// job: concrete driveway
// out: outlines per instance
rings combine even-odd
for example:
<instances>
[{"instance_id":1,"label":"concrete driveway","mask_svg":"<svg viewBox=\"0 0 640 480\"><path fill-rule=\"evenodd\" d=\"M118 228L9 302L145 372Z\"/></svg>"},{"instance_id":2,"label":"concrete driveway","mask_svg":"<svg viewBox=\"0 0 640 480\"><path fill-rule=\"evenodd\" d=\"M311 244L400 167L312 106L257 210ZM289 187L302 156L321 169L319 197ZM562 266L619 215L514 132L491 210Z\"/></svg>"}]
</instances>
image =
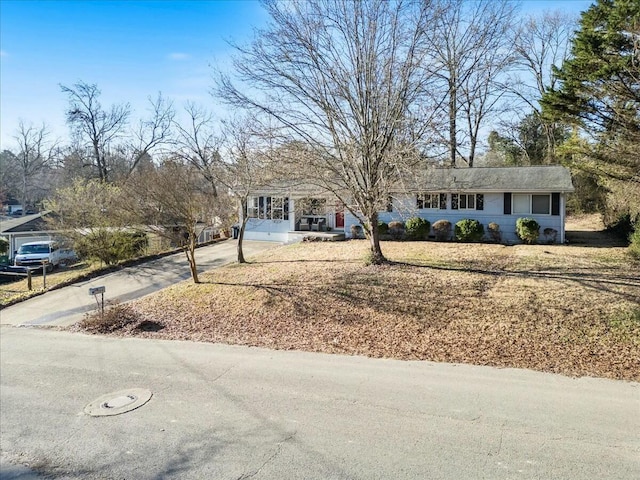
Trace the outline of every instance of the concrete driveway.
<instances>
[{"instance_id":1,"label":"concrete driveway","mask_svg":"<svg viewBox=\"0 0 640 480\"><path fill-rule=\"evenodd\" d=\"M183 252L127 268L50 292L9 307L0 311L0 324L25 325L68 326L82 319L85 313L97 308L96 299L88 294L89 287L106 286L105 301L115 300L122 301L129 301L154 292L191 277L189 267ZM236 255L237 241L229 240L196 249L196 259L200 273L235 261ZM249 258L265 250L280 245L272 242L244 241L243 245L245 257Z\"/></svg>"},{"instance_id":2,"label":"concrete driveway","mask_svg":"<svg viewBox=\"0 0 640 480\"><path fill-rule=\"evenodd\" d=\"M279 351L189 342L110 338L40 329L0 327L0 451L0 478L5 479L28 479L33 472L55 479L162 479L271 480L294 479L424 479L571 480L600 479L635 480L640 477L640 387L635 383L586 378L578 379L521 370ZM93 417L83 412L85 406L105 394L132 388L149 389L154 396L140 408L117 416Z\"/></svg>"}]
</instances>

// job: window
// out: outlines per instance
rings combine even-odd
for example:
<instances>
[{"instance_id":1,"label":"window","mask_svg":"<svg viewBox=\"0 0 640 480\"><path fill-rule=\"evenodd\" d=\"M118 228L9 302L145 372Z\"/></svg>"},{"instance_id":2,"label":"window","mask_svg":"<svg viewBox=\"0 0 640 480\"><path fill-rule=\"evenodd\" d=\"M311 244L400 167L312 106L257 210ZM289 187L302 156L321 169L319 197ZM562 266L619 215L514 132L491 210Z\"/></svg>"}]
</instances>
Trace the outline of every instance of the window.
<instances>
[{"instance_id":1,"label":"window","mask_svg":"<svg viewBox=\"0 0 640 480\"><path fill-rule=\"evenodd\" d=\"M516 194L512 195L512 214L530 214L549 215L551 212L551 195L546 194L542 195Z\"/></svg>"},{"instance_id":2,"label":"window","mask_svg":"<svg viewBox=\"0 0 640 480\"><path fill-rule=\"evenodd\" d=\"M272 219L276 219L281 220L285 218L285 198L281 197L273 197L271 202L272 214Z\"/></svg>"},{"instance_id":3,"label":"window","mask_svg":"<svg viewBox=\"0 0 640 480\"><path fill-rule=\"evenodd\" d=\"M440 208L440 194L422 193L418 193L416 196L416 207L419 209L436 209Z\"/></svg>"},{"instance_id":4,"label":"window","mask_svg":"<svg viewBox=\"0 0 640 480\"><path fill-rule=\"evenodd\" d=\"M546 215L550 214L550 195L532 195L532 214L542 214Z\"/></svg>"},{"instance_id":5,"label":"window","mask_svg":"<svg viewBox=\"0 0 640 480\"><path fill-rule=\"evenodd\" d=\"M247 206L247 217L250 218L258 218L259 204L259 197L251 197L253 198L249 198Z\"/></svg>"},{"instance_id":6,"label":"window","mask_svg":"<svg viewBox=\"0 0 640 480\"><path fill-rule=\"evenodd\" d=\"M307 216L322 216L326 215L326 199L316 198L305 198L301 200L302 210L302 215Z\"/></svg>"},{"instance_id":7,"label":"window","mask_svg":"<svg viewBox=\"0 0 640 480\"><path fill-rule=\"evenodd\" d=\"M247 206L247 218L256 218L268 220L288 220L289 218L288 206L289 202L288 198L282 197L261 196L249 198Z\"/></svg>"},{"instance_id":8,"label":"window","mask_svg":"<svg viewBox=\"0 0 640 480\"><path fill-rule=\"evenodd\" d=\"M484 210L484 194L452 194L451 208L454 210Z\"/></svg>"},{"instance_id":9,"label":"window","mask_svg":"<svg viewBox=\"0 0 640 480\"><path fill-rule=\"evenodd\" d=\"M393 212L393 200L392 196L389 195L387 199L386 207L386 211L389 212Z\"/></svg>"},{"instance_id":10,"label":"window","mask_svg":"<svg viewBox=\"0 0 640 480\"><path fill-rule=\"evenodd\" d=\"M459 197L459 209L463 210L467 209L470 210L474 210L475 208L475 194L461 194Z\"/></svg>"}]
</instances>

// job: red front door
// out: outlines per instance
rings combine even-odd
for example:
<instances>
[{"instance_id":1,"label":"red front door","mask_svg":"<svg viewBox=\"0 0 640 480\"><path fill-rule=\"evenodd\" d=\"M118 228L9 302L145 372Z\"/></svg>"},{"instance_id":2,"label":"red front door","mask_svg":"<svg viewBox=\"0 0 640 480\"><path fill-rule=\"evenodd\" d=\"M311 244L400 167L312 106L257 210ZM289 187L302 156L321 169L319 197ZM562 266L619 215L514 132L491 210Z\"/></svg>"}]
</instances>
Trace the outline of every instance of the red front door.
<instances>
[{"instance_id":1,"label":"red front door","mask_svg":"<svg viewBox=\"0 0 640 480\"><path fill-rule=\"evenodd\" d=\"M335 227L338 229L343 229L344 227L344 207L340 205L341 206L336 206L335 219Z\"/></svg>"}]
</instances>

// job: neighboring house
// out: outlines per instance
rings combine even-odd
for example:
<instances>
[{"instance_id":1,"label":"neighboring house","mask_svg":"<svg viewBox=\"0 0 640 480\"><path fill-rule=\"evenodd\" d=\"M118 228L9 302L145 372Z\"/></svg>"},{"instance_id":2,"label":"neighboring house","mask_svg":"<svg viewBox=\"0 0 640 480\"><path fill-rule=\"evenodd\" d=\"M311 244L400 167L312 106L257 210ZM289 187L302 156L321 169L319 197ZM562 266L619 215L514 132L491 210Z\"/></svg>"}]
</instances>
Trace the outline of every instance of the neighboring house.
<instances>
[{"instance_id":1,"label":"neighboring house","mask_svg":"<svg viewBox=\"0 0 640 480\"><path fill-rule=\"evenodd\" d=\"M48 214L48 211L7 220L0 221L0 236L7 238L9 242L9 257L12 259L16 252L22 244L30 242L53 240L53 232L43 217Z\"/></svg>"},{"instance_id":2,"label":"neighboring house","mask_svg":"<svg viewBox=\"0 0 640 480\"><path fill-rule=\"evenodd\" d=\"M23 207L20 203L20 202L14 199L7 199L4 203L2 207L2 212L6 214L7 215L12 215L16 213L16 212L20 212L21 213L23 209Z\"/></svg>"},{"instance_id":3,"label":"neighboring house","mask_svg":"<svg viewBox=\"0 0 640 480\"><path fill-rule=\"evenodd\" d=\"M519 242L515 232L516 219L523 217L533 218L540 224L541 240L545 229L551 234L545 239L563 243L565 239L565 217L566 195L574 191L569 171L561 166L519 167L428 168L392 191L386 211L380 212L380 221L405 220L415 216L427 219L432 223L444 219L454 224L461 219L476 219L486 227L492 221L500 226L503 241L509 243ZM351 236L350 226L360 222L331 195L320 191L292 186L256 191L249 200L245 239L290 242L302 239L304 231L322 231L343 232L347 238Z\"/></svg>"}]
</instances>

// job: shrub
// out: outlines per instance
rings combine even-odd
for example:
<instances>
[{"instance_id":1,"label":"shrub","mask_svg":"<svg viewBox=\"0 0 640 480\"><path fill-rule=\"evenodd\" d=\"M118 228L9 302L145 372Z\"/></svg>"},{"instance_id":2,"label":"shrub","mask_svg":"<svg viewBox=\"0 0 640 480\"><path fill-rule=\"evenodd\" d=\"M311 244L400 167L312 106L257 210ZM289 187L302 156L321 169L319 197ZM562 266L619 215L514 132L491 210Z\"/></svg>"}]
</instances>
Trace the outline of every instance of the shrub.
<instances>
[{"instance_id":1,"label":"shrub","mask_svg":"<svg viewBox=\"0 0 640 480\"><path fill-rule=\"evenodd\" d=\"M631 238L629 237L634 234L633 219L629 213L611 213L605 214L604 220L607 231L621 239Z\"/></svg>"},{"instance_id":2,"label":"shrub","mask_svg":"<svg viewBox=\"0 0 640 480\"><path fill-rule=\"evenodd\" d=\"M484 235L484 227L479 221L471 219L464 219L459 221L455 224L454 233L456 239L465 242L473 242L480 241Z\"/></svg>"},{"instance_id":3,"label":"shrub","mask_svg":"<svg viewBox=\"0 0 640 480\"><path fill-rule=\"evenodd\" d=\"M492 240L500 244L502 240L501 235L500 228L499 224L495 223L496 222L492 222L488 224L488 231L490 236Z\"/></svg>"},{"instance_id":4,"label":"shrub","mask_svg":"<svg viewBox=\"0 0 640 480\"><path fill-rule=\"evenodd\" d=\"M531 218L518 218L516 222L516 234L524 243L529 244L533 244L538 240L540 227L537 221Z\"/></svg>"},{"instance_id":5,"label":"shrub","mask_svg":"<svg viewBox=\"0 0 640 480\"><path fill-rule=\"evenodd\" d=\"M430 229L430 222L422 218L417 217L413 217L408 219L405 225L405 232L408 239L415 240L426 240L428 237Z\"/></svg>"},{"instance_id":6,"label":"shrub","mask_svg":"<svg viewBox=\"0 0 640 480\"><path fill-rule=\"evenodd\" d=\"M629 237L630 244L628 250L631 256L636 260L640 260L640 224L637 224L635 230Z\"/></svg>"},{"instance_id":7,"label":"shrub","mask_svg":"<svg viewBox=\"0 0 640 480\"><path fill-rule=\"evenodd\" d=\"M8 253L9 247L9 242L6 238L2 237L0 237L0 255L3 255Z\"/></svg>"},{"instance_id":8,"label":"shrub","mask_svg":"<svg viewBox=\"0 0 640 480\"><path fill-rule=\"evenodd\" d=\"M363 229L361 225L359 225L353 224L355 225L351 225L350 229L351 233L351 237L354 239L360 239L364 237L363 233Z\"/></svg>"},{"instance_id":9,"label":"shrub","mask_svg":"<svg viewBox=\"0 0 640 480\"><path fill-rule=\"evenodd\" d=\"M405 231L405 226L403 222L399 221L391 221L388 225L389 233L393 239L397 240L401 239L404 235Z\"/></svg>"},{"instance_id":10,"label":"shrub","mask_svg":"<svg viewBox=\"0 0 640 480\"><path fill-rule=\"evenodd\" d=\"M123 304L117 303L106 307L103 315L99 310L86 314L84 318L78 325L81 329L91 333L107 334L125 329L141 321L141 319L138 313L134 310L130 304Z\"/></svg>"},{"instance_id":11,"label":"shrub","mask_svg":"<svg viewBox=\"0 0 640 480\"><path fill-rule=\"evenodd\" d=\"M143 255L148 245L148 238L146 234L142 232L130 232L105 229L98 229L90 232L86 235L76 240L74 248L78 255L83 258L93 258L101 261L108 265L113 265L119 261L137 257Z\"/></svg>"},{"instance_id":12,"label":"shrub","mask_svg":"<svg viewBox=\"0 0 640 480\"><path fill-rule=\"evenodd\" d=\"M451 223L447 220L437 220L432 226L433 232L434 230L435 237L437 241L445 241L450 240L452 227Z\"/></svg>"},{"instance_id":13,"label":"shrub","mask_svg":"<svg viewBox=\"0 0 640 480\"><path fill-rule=\"evenodd\" d=\"M378 231L380 235L387 235L389 231L389 225L386 223L382 221L379 221L378 224Z\"/></svg>"}]
</instances>

